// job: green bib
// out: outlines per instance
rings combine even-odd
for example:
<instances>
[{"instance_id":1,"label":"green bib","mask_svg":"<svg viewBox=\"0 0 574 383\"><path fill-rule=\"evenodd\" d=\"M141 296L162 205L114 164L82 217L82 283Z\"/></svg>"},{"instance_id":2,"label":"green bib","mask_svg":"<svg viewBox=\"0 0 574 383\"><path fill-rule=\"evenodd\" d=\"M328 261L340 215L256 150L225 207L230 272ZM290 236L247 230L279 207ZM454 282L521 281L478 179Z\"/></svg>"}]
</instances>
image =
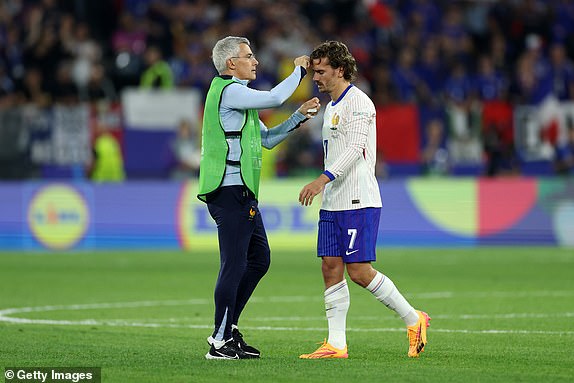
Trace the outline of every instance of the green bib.
<instances>
[{"instance_id":1,"label":"green bib","mask_svg":"<svg viewBox=\"0 0 574 383\"><path fill-rule=\"evenodd\" d=\"M207 196L219 188L223 180L229 149L220 117L219 110L222 93L225 87L233 83L233 79L224 79L218 76L213 79L206 97L203 120L200 171L199 177L198 198L203 201L207 202ZM262 157L261 137L258 112L252 109L244 111L244 121L240 133L241 137L240 142L241 149L240 164L241 177L246 187L258 198Z\"/></svg>"}]
</instances>

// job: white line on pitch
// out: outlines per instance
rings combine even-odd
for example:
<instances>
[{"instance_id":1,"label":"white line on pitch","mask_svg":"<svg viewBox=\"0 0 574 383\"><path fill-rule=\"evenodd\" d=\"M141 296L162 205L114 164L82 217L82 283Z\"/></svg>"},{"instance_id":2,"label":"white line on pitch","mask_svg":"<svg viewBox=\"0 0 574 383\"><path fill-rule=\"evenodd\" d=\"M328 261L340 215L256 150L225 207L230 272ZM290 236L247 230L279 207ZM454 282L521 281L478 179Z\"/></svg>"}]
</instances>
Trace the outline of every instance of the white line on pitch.
<instances>
[{"instance_id":1,"label":"white line on pitch","mask_svg":"<svg viewBox=\"0 0 574 383\"><path fill-rule=\"evenodd\" d=\"M570 318L574 317L574 312L567 312L563 313L526 313L486 314L477 315L473 314L447 315L441 315L433 314L432 319L453 320L479 320L483 319L487 320L496 319L534 319L557 318ZM326 316L280 316L266 317L258 316L256 317L250 317L245 321L254 322L289 322L312 321L322 321L326 320ZM160 319L156 318L152 319L156 322L167 323L177 323L194 321L197 322L210 322L212 318L193 316L195 317L186 316ZM390 311L388 315L374 316L361 316L351 315L350 318L354 321L396 321L397 317L393 315Z\"/></svg>"},{"instance_id":2,"label":"white line on pitch","mask_svg":"<svg viewBox=\"0 0 574 383\"><path fill-rule=\"evenodd\" d=\"M195 325L172 323L182 319L168 318L166 323L160 319L155 320L163 323L133 322L129 320L103 320L87 319L74 321L70 320L34 319L10 317L10 315L34 312L63 311L73 311L99 309L115 309L162 306L176 306L213 304L211 299L192 299L182 300L144 301L64 305L52 305L31 307L9 308L0 311L0 322L23 324L73 325L143 327L159 328L164 327L202 329L210 329L211 325ZM491 297L508 298L531 297L545 297L550 296L561 297L574 295L574 291L548 291L512 292L473 292L465 293L443 292L435 292L414 294L410 296L425 299L437 299L466 297L475 298ZM433 315L435 319L469 320L474 319L518 319L574 317L574 313L523 313L489 314ZM574 331L500 330L452 330L439 328L432 331L437 332L473 333L482 334L561 334L572 335ZM255 297L250 301L255 303L276 302L288 303L293 302L322 301L322 297L296 296L279 296L275 297ZM264 321L282 321L287 322L317 320L323 321L325 317L268 317L253 320ZM315 331L324 330L320 328L308 328L274 327L265 326L263 327L243 327L258 330L287 331L295 330L304 331ZM386 328L367 329L349 328L348 331L365 332L388 331L404 331L404 329ZM354 320L384 320L389 318L374 316L370 317L364 316L362 317L353 317Z\"/></svg>"},{"instance_id":3,"label":"white line on pitch","mask_svg":"<svg viewBox=\"0 0 574 383\"><path fill-rule=\"evenodd\" d=\"M48 320L36 319L14 318L1 318L4 319L11 319L10 323L25 324L75 325L103 326L124 327L164 328L176 328L199 329L211 330L213 326L209 325L183 325L160 323L144 323L120 321L104 321L91 319L75 321L63 320ZM528 335L574 335L574 331L553 331L531 330L507 330L491 329L481 330L453 329L435 328L431 331L438 333L454 333L477 334L505 334ZM262 326L242 326L242 329L258 331L326 331L323 327L318 328L312 327L284 327ZM404 332L406 328L354 328L352 327L347 329L348 332Z\"/></svg>"}]
</instances>

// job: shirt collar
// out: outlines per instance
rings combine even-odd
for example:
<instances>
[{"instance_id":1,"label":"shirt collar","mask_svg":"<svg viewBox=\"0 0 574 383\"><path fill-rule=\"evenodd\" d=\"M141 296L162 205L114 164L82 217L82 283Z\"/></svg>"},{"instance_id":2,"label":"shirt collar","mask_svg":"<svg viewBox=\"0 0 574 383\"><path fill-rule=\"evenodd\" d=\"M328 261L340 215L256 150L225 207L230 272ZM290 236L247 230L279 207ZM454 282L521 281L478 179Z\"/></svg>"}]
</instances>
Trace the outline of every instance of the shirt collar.
<instances>
[{"instance_id":1,"label":"shirt collar","mask_svg":"<svg viewBox=\"0 0 574 383\"><path fill-rule=\"evenodd\" d=\"M234 76L228 75L220 75L221 78L226 79L226 80L231 79L235 82L237 82L245 86L247 86L249 82L249 80L243 80L239 79Z\"/></svg>"},{"instance_id":2,"label":"shirt collar","mask_svg":"<svg viewBox=\"0 0 574 383\"><path fill-rule=\"evenodd\" d=\"M343 98L347 93L353 86L353 84L350 84L343 92L338 98L337 100L333 101L332 102L332 106L335 106L338 102L342 100Z\"/></svg>"}]
</instances>

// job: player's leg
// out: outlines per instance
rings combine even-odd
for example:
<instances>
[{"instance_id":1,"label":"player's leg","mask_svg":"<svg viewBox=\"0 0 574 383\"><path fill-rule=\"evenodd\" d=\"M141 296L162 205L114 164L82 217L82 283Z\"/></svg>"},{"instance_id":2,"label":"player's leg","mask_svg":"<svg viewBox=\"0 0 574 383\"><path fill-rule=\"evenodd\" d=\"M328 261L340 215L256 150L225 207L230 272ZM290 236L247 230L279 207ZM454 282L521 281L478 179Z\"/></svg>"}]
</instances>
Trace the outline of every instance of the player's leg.
<instances>
[{"instance_id":1,"label":"player's leg","mask_svg":"<svg viewBox=\"0 0 574 383\"><path fill-rule=\"evenodd\" d=\"M329 257L325 256L322 260L322 270L326 288L324 292L325 311L328 323L328 337L317 350L309 354L302 354L299 358L306 359L339 358L348 358L346 338L346 319L350 303L350 297L347 283L344 277L344 266L341 257Z\"/></svg>"},{"instance_id":2,"label":"player's leg","mask_svg":"<svg viewBox=\"0 0 574 383\"><path fill-rule=\"evenodd\" d=\"M350 303L350 299L348 287L344 275L344 266L340 253L337 236L337 231L333 219L333 213L321 210L320 213L318 243L318 256L322 257L322 273L325 286L324 296L325 310L328 322L329 335L327 340L313 353L300 355L300 358L305 359L336 358L347 358L346 333L346 318Z\"/></svg>"},{"instance_id":3,"label":"player's leg","mask_svg":"<svg viewBox=\"0 0 574 383\"><path fill-rule=\"evenodd\" d=\"M370 263L352 263L347 265L347 270L351 279L358 284L370 291L377 299L399 315L407 327L407 334L409 341L409 346L408 357L417 357L423 351L427 341L427 328L430 324L430 317L424 312L414 309L397 288L391 279L387 276L372 268ZM370 275L374 275L371 279Z\"/></svg>"},{"instance_id":4,"label":"player's leg","mask_svg":"<svg viewBox=\"0 0 574 383\"><path fill-rule=\"evenodd\" d=\"M397 313L408 327L417 323L418 317L416 310L412 307L399 291L391 279L387 276L372 268L371 263L351 263L347 264L347 270L350 278L359 285L365 288L375 296L375 298Z\"/></svg>"},{"instance_id":5,"label":"player's leg","mask_svg":"<svg viewBox=\"0 0 574 383\"><path fill-rule=\"evenodd\" d=\"M415 310L399 291L391 279L371 267L371 262L376 261L376 240L378 232L380 209L374 208L355 210L349 214L341 215L341 226L349 235L345 244L346 248L343 259L346 264L347 271L351 280L370 291L377 299L399 315L407 327L407 333L409 337L409 356L417 356L423 350L426 343L426 330L430 319L426 313ZM416 329L414 335L412 329Z\"/></svg>"},{"instance_id":6,"label":"player's leg","mask_svg":"<svg viewBox=\"0 0 574 383\"><path fill-rule=\"evenodd\" d=\"M328 343L337 349L346 349L346 319L350 303L350 296L348 286L344 274L344 266L341 257L322 257L322 271L325 284L324 298L326 315L328 322Z\"/></svg>"}]
</instances>

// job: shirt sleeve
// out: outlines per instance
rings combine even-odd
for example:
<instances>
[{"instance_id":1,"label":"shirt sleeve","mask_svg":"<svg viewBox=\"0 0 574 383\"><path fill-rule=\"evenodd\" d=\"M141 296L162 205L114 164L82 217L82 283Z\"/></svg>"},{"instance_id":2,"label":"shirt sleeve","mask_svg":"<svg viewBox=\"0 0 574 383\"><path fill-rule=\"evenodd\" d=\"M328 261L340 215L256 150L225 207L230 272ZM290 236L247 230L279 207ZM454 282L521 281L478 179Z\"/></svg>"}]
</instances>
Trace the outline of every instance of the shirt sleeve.
<instances>
[{"instance_id":1,"label":"shirt sleeve","mask_svg":"<svg viewBox=\"0 0 574 383\"><path fill-rule=\"evenodd\" d=\"M270 149L274 147L288 137L289 133L296 129L303 123L308 120L303 114L296 110L288 119L276 126L270 129L266 127L264 123L260 121L261 132L262 146L268 149Z\"/></svg>"},{"instance_id":2,"label":"shirt sleeve","mask_svg":"<svg viewBox=\"0 0 574 383\"><path fill-rule=\"evenodd\" d=\"M303 67L297 66L289 76L269 91L262 91L254 89L238 84L232 84L226 87L222 96L222 105L228 108L244 110L249 109L263 109L277 107L281 105L292 95L307 72Z\"/></svg>"}]
</instances>

